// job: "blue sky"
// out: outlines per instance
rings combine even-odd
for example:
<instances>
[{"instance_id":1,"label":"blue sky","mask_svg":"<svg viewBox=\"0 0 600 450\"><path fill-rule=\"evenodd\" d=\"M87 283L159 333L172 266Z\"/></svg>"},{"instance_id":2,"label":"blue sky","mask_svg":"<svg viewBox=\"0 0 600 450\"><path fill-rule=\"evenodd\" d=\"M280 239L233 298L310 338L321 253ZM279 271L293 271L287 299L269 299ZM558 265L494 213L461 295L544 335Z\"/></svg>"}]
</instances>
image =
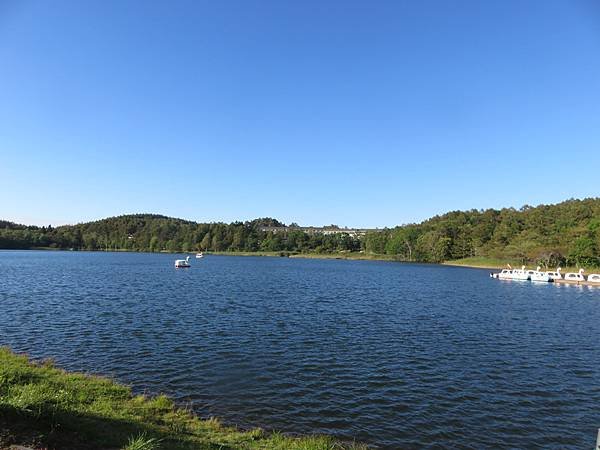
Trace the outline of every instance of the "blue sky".
<instances>
[{"instance_id":1,"label":"blue sky","mask_svg":"<svg viewBox=\"0 0 600 450\"><path fill-rule=\"evenodd\" d=\"M451 210L540 204L600 195L600 3L594 0L460 1L199 1L40 1L0 0L0 218L35 224L73 223L133 212L152 212L201 221L229 221L271 216L288 223L381 227L416 221Z\"/></svg>"}]
</instances>

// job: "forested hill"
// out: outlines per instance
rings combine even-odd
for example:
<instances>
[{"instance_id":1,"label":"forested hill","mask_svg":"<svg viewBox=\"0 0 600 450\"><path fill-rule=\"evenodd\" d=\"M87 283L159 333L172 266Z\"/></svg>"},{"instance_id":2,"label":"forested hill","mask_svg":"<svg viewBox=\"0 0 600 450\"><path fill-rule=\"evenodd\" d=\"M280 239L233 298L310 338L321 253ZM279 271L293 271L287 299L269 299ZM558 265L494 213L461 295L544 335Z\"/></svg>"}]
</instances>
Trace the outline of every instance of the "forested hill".
<instances>
[{"instance_id":1,"label":"forested hill","mask_svg":"<svg viewBox=\"0 0 600 450\"><path fill-rule=\"evenodd\" d=\"M200 224L192 221L152 214L134 214L108 218L93 222L55 227L41 227L20 225L0 220L0 248L15 249L47 247L51 248L85 250L175 251L214 250L212 251L239 251L280 250L280 239L275 239L261 232L261 228L270 226L283 227L283 224L274 219L266 218L245 222Z\"/></svg>"},{"instance_id":2,"label":"forested hill","mask_svg":"<svg viewBox=\"0 0 600 450\"><path fill-rule=\"evenodd\" d=\"M370 232L361 237L349 235L342 229L336 234L307 233L294 227L287 227L275 219L267 218L244 222L222 223L201 223L151 214L126 215L82 224L56 227L40 227L20 225L0 220L0 249L21 249L47 247L64 249L154 251L265 251L334 253L363 251L368 254L383 254L407 261L438 262L477 256L509 259L552 266L559 263L570 263L591 266L600 266L600 198L581 200L569 200L555 205L525 206L518 210L513 208L463 211L452 212L429 219L419 224L412 224Z\"/></svg>"},{"instance_id":3,"label":"forested hill","mask_svg":"<svg viewBox=\"0 0 600 450\"><path fill-rule=\"evenodd\" d=\"M401 226L380 233L367 235L363 245L367 252L397 255L399 259L429 262L449 261L476 256L515 260L525 263L539 263L545 266L554 266L565 263L592 266L600 266L600 197L581 200L570 200L554 205L524 206L518 210L513 208L461 211L450 212L441 216L436 216L421 223Z\"/></svg>"}]
</instances>

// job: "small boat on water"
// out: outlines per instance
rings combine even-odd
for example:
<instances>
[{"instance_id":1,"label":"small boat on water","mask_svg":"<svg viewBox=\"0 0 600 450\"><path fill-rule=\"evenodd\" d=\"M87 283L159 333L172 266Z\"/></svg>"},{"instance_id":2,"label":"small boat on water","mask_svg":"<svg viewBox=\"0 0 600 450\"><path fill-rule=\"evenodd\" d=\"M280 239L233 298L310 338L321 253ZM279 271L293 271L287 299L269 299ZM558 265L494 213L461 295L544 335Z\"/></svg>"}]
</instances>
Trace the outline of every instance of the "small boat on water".
<instances>
[{"instance_id":1,"label":"small boat on water","mask_svg":"<svg viewBox=\"0 0 600 450\"><path fill-rule=\"evenodd\" d=\"M187 256L186 259L180 259L175 261L175 268L188 268L192 266L189 263L189 256Z\"/></svg>"},{"instance_id":2,"label":"small boat on water","mask_svg":"<svg viewBox=\"0 0 600 450\"><path fill-rule=\"evenodd\" d=\"M202 252L200 252L195 255L195 256L197 259L202 258L204 257L202 256L204 256Z\"/></svg>"},{"instance_id":3,"label":"small boat on water","mask_svg":"<svg viewBox=\"0 0 600 450\"><path fill-rule=\"evenodd\" d=\"M586 278L583 274L585 269L581 269L577 272L566 273L563 277L560 266L554 271L541 271L540 265L534 270L526 270L526 266L522 266L521 269L514 269L508 264L508 269L504 269L498 273L490 273L490 277L498 279L520 280L524 281L529 280L533 282L552 282L562 284L573 284L587 286L600 286L600 274L591 274Z\"/></svg>"},{"instance_id":4,"label":"small boat on water","mask_svg":"<svg viewBox=\"0 0 600 450\"><path fill-rule=\"evenodd\" d=\"M548 275L553 281L562 280L561 269L562 271L561 267L559 267L553 272L550 271L545 273L549 274Z\"/></svg>"},{"instance_id":5,"label":"small boat on water","mask_svg":"<svg viewBox=\"0 0 600 450\"><path fill-rule=\"evenodd\" d=\"M497 273L490 273L490 277L500 279L512 279L512 269L503 269L501 272Z\"/></svg>"},{"instance_id":6,"label":"small boat on water","mask_svg":"<svg viewBox=\"0 0 600 450\"><path fill-rule=\"evenodd\" d=\"M509 269L504 269L499 273L490 273L490 277L500 279L518 280L525 281L527 280L539 282L549 282L554 280L547 272L541 272L539 266L534 270L526 270L526 266L522 266L521 269L514 269L508 264Z\"/></svg>"},{"instance_id":7,"label":"small boat on water","mask_svg":"<svg viewBox=\"0 0 600 450\"><path fill-rule=\"evenodd\" d=\"M517 280L526 281L530 279L530 277L526 269L526 266L523 265L521 269L514 269L512 272L512 279Z\"/></svg>"},{"instance_id":8,"label":"small boat on water","mask_svg":"<svg viewBox=\"0 0 600 450\"><path fill-rule=\"evenodd\" d=\"M508 269L504 269L498 273L490 273L490 277L498 279L508 280L517 279L522 279L522 273L524 270L525 266L522 267L522 269L513 269L510 264L507 264Z\"/></svg>"},{"instance_id":9,"label":"small boat on water","mask_svg":"<svg viewBox=\"0 0 600 450\"><path fill-rule=\"evenodd\" d=\"M563 280L560 280L565 283L578 284L582 282L585 282L586 280L583 274L584 270L583 268L576 273L566 273Z\"/></svg>"},{"instance_id":10,"label":"small boat on water","mask_svg":"<svg viewBox=\"0 0 600 450\"><path fill-rule=\"evenodd\" d=\"M535 271L533 270L528 270L529 278L532 282L552 282L553 278L546 272L540 271L541 266L538 266Z\"/></svg>"},{"instance_id":11,"label":"small boat on water","mask_svg":"<svg viewBox=\"0 0 600 450\"><path fill-rule=\"evenodd\" d=\"M600 286L600 274L590 274L587 278L583 275L584 269L582 268L576 273L566 273L564 278L555 279L555 282L565 284L571 284L587 286Z\"/></svg>"}]
</instances>

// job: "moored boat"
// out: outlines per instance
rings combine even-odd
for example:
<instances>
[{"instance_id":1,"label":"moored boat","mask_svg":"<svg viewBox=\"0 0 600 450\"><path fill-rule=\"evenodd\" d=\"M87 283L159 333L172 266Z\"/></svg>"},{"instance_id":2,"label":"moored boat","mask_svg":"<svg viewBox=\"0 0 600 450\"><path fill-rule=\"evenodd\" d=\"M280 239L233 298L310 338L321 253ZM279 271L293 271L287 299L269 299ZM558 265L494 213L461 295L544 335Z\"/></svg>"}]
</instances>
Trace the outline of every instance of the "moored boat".
<instances>
[{"instance_id":1,"label":"moored boat","mask_svg":"<svg viewBox=\"0 0 600 450\"><path fill-rule=\"evenodd\" d=\"M596 286L600 286L600 274L590 274L589 276L588 274L587 280L588 284Z\"/></svg>"},{"instance_id":2,"label":"moored boat","mask_svg":"<svg viewBox=\"0 0 600 450\"><path fill-rule=\"evenodd\" d=\"M576 284L581 284L586 282L586 280L583 274L584 270L582 267L577 273L572 272L570 273L566 273L563 279L559 280L555 280L561 283Z\"/></svg>"},{"instance_id":3,"label":"moored boat","mask_svg":"<svg viewBox=\"0 0 600 450\"><path fill-rule=\"evenodd\" d=\"M187 256L186 259L182 259L178 260L175 261L175 268L188 268L192 266L189 263L189 256Z\"/></svg>"},{"instance_id":4,"label":"moored boat","mask_svg":"<svg viewBox=\"0 0 600 450\"><path fill-rule=\"evenodd\" d=\"M521 269L514 269L512 272L512 279L517 280L526 281L530 279L530 277L527 271L526 270L526 266L523 265Z\"/></svg>"},{"instance_id":5,"label":"moored boat","mask_svg":"<svg viewBox=\"0 0 600 450\"><path fill-rule=\"evenodd\" d=\"M529 273L525 269L525 265L520 269L514 269L507 263L508 268L503 270L498 273L490 273L490 277L499 279L510 280L529 280Z\"/></svg>"},{"instance_id":6,"label":"moored boat","mask_svg":"<svg viewBox=\"0 0 600 450\"><path fill-rule=\"evenodd\" d=\"M512 269L503 269L501 272L497 273L490 273L490 277L498 279L512 279Z\"/></svg>"},{"instance_id":7,"label":"moored boat","mask_svg":"<svg viewBox=\"0 0 600 450\"><path fill-rule=\"evenodd\" d=\"M591 274L587 277L583 274L585 270L582 267L577 273L573 272L566 273L563 277L560 266L554 271L541 271L540 265L534 270L526 270L526 266L522 266L521 269L513 269L510 265L506 265L510 268L501 270L499 273L490 273L490 277L498 279L513 280L520 280L522 281L529 280L533 282L552 282L560 284L571 284L583 286L596 286L600 287L600 274Z\"/></svg>"},{"instance_id":8,"label":"moored boat","mask_svg":"<svg viewBox=\"0 0 600 450\"><path fill-rule=\"evenodd\" d=\"M554 278L551 278L547 272L540 271L541 266L538 266L534 272L534 270L530 270L528 271L529 279L533 282L552 282Z\"/></svg>"},{"instance_id":9,"label":"moored boat","mask_svg":"<svg viewBox=\"0 0 600 450\"><path fill-rule=\"evenodd\" d=\"M546 272L548 275L552 280L553 281L562 280L561 269L562 271L561 267L558 267L555 272L550 271Z\"/></svg>"}]
</instances>

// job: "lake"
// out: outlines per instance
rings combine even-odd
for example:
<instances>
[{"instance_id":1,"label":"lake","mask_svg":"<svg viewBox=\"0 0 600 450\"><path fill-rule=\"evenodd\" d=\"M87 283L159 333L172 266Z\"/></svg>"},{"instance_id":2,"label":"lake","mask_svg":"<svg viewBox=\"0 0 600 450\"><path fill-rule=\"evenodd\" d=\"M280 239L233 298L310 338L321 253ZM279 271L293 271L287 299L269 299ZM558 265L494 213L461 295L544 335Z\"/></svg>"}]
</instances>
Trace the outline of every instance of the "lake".
<instances>
[{"instance_id":1,"label":"lake","mask_svg":"<svg viewBox=\"0 0 600 450\"><path fill-rule=\"evenodd\" d=\"M258 426L293 433L327 433L342 439L362 441L379 448L453 448L464 449L501 448L592 449L600 422L600 288L492 280L486 270L388 262L217 256L193 259L191 269L173 269L177 255L135 253L0 251L0 344L38 358L52 357L66 369L107 375L132 386L136 392L165 393L184 405L191 405L201 417L216 416L244 428Z\"/></svg>"}]
</instances>

